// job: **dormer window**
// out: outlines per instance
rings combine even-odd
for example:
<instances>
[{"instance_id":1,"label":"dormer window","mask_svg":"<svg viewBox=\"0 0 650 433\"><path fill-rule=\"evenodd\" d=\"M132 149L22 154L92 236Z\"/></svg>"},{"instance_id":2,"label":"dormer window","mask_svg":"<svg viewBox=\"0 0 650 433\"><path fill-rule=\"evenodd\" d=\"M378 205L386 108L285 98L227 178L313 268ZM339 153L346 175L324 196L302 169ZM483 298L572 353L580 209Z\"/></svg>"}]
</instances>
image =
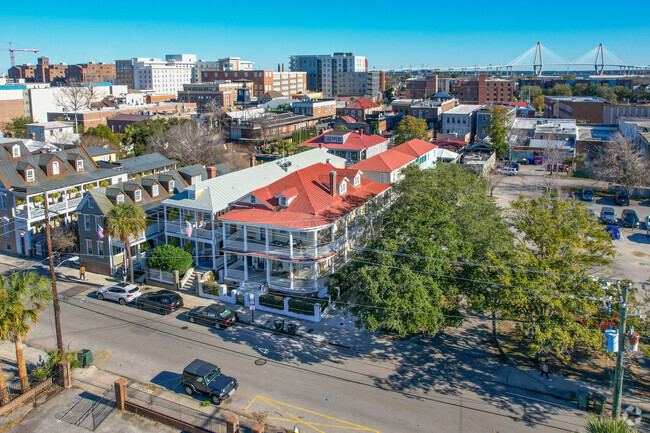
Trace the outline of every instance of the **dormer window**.
<instances>
[{"instance_id":1,"label":"dormer window","mask_svg":"<svg viewBox=\"0 0 650 433\"><path fill-rule=\"evenodd\" d=\"M280 206L287 206L287 198L284 196L280 196L279 199Z\"/></svg>"},{"instance_id":2,"label":"dormer window","mask_svg":"<svg viewBox=\"0 0 650 433\"><path fill-rule=\"evenodd\" d=\"M134 197L136 202L138 202L142 200L142 194L140 189L134 191Z\"/></svg>"},{"instance_id":3,"label":"dormer window","mask_svg":"<svg viewBox=\"0 0 650 433\"><path fill-rule=\"evenodd\" d=\"M152 188L152 195L153 197L157 197L159 194L159 186L157 185L153 185Z\"/></svg>"},{"instance_id":4,"label":"dormer window","mask_svg":"<svg viewBox=\"0 0 650 433\"><path fill-rule=\"evenodd\" d=\"M252 195L251 194L250 203L254 205L255 203L256 205L256 197Z\"/></svg>"},{"instance_id":5,"label":"dormer window","mask_svg":"<svg viewBox=\"0 0 650 433\"><path fill-rule=\"evenodd\" d=\"M122 194L118 194L116 198L116 201L119 205L119 203L123 203L124 201L124 195Z\"/></svg>"},{"instance_id":6,"label":"dormer window","mask_svg":"<svg viewBox=\"0 0 650 433\"><path fill-rule=\"evenodd\" d=\"M20 150L20 146L17 144L12 147L12 156L15 158L20 157L21 153Z\"/></svg>"},{"instance_id":7,"label":"dormer window","mask_svg":"<svg viewBox=\"0 0 650 433\"><path fill-rule=\"evenodd\" d=\"M353 184L355 187L359 185L360 183L360 176L361 175L357 174L354 179L354 183Z\"/></svg>"},{"instance_id":8,"label":"dormer window","mask_svg":"<svg viewBox=\"0 0 650 433\"><path fill-rule=\"evenodd\" d=\"M54 161L52 165L52 174L54 175L58 175L60 172L60 167L58 162L56 161Z\"/></svg>"},{"instance_id":9,"label":"dormer window","mask_svg":"<svg viewBox=\"0 0 650 433\"><path fill-rule=\"evenodd\" d=\"M80 172L84 170L84 163L82 159L80 159L76 161L76 168L77 172Z\"/></svg>"},{"instance_id":10,"label":"dormer window","mask_svg":"<svg viewBox=\"0 0 650 433\"><path fill-rule=\"evenodd\" d=\"M33 182L35 179L35 174L33 169L27 169L25 173L27 183L28 182Z\"/></svg>"},{"instance_id":11,"label":"dormer window","mask_svg":"<svg viewBox=\"0 0 650 433\"><path fill-rule=\"evenodd\" d=\"M174 190L175 184L174 180L170 180L169 183L169 191L171 194Z\"/></svg>"},{"instance_id":12,"label":"dormer window","mask_svg":"<svg viewBox=\"0 0 650 433\"><path fill-rule=\"evenodd\" d=\"M340 195L344 195L346 193L347 189L347 184L348 183L344 182L339 186L339 193Z\"/></svg>"}]
</instances>

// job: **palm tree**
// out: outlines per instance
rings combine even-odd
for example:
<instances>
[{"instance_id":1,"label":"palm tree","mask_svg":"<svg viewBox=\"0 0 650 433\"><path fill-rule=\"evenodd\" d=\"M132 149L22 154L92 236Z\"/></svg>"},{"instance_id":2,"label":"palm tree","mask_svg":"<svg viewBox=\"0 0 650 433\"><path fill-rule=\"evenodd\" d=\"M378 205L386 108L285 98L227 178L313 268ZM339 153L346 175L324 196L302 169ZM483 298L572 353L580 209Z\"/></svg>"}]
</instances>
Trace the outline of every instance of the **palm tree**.
<instances>
[{"instance_id":1,"label":"palm tree","mask_svg":"<svg viewBox=\"0 0 650 433\"><path fill-rule=\"evenodd\" d=\"M106 228L109 235L120 240L125 245L126 261L128 262L130 270L130 283L134 283L133 265L130 255L130 236L136 236L146 229L146 224L145 215L143 211L132 203L120 203L112 208L108 213L106 217Z\"/></svg>"},{"instance_id":2,"label":"palm tree","mask_svg":"<svg viewBox=\"0 0 650 433\"><path fill-rule=\"evenodd\" d=\"M2 284L2 289L0 289L0 306L1 310L0 315L0 340L8 340L7 335L8 335L6 322L4 319L4 313L8 304L8 293L4 288L4 284ZM6 384L2 370L2 365L0 359L0 405L6 404L9 400L8 392L6 386Z\"/></svg>"},{"instance_id":3,"label":"palm tree","mask_svg":"<svg viewBox=\"0 0 650 433\"><path fill-rule=\"evenodd\" d=\"M47 303L52 299L51 280L32 271L27 272L14 272L7 278L0 274L0 299L3 303L0 313L0 338L13 341L15 345L18 373L24 393L29 387L22 342L30 332L32 324L37 324L40 313L45 309ZM0 381L0 386L4 385Z\"/></svg>"},{"instance_id":4,"label":"palm tree","mask_svg":"<svg viewBox=\"0 0 650 433\"><path fill-rule=\"evenodd\" d=\"M587 418L585 429L587 433L638 433L638 430L632 427L628 426L625 420L615 420L611 418L591 416Z\"/></svg>"}]
</instances>

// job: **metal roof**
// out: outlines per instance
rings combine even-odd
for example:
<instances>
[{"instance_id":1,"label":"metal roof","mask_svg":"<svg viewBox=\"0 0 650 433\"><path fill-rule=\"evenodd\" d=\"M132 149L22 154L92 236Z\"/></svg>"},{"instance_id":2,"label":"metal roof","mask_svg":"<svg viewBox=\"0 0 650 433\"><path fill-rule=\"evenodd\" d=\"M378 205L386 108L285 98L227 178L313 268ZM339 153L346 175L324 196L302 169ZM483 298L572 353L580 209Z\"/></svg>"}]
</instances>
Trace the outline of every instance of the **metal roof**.
<instances>
[{"instance_id":1,"label":"metal roof","mask_svg":"<svg viewBox=\"0 0 650 433\"><path fill-rule=\"evenodd\" d=\"M169 159L158 153L152 153L117 161L122 166L124 170L130 173L137 173L151 170L170 166L174 166L178 163Z\"/></svg>"}]
</instances>

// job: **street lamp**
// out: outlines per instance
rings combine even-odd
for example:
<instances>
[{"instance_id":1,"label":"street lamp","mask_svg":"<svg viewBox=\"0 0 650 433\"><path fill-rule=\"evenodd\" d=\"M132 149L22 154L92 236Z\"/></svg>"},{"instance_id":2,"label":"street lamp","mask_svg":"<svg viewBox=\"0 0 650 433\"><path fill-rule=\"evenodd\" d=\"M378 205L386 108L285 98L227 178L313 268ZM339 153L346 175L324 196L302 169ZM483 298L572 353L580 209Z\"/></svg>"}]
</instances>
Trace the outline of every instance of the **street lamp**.
<instances>
[{"instance_id":1,"label":"street lamp","mask_svg":"<svg viewBox=\"0 0 650 433\"><path fill-rule=\"evenodd\" d=\"M79 256L73 256L71 257L66 259L60 262L59 263L55 268L56 269L66 262L77 263L79 260Z\"/></svg>"}]
</instances>

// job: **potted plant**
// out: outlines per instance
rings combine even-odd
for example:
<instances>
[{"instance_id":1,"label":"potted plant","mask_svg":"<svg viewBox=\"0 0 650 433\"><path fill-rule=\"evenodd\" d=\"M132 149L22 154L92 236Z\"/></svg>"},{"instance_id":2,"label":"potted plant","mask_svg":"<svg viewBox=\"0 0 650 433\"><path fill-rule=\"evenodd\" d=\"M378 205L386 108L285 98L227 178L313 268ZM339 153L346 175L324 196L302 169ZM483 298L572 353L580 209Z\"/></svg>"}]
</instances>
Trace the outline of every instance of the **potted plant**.
<instances>
[{"instance_id":1,"label":"potted plant","mask_svg":"<svg viewBox=\"0 0 650 433\"><path fill-rule=\"evenodd\" d=\"M61 194L59 192L55 192L51 195L52 199L52 202L55 203L59 201Z\"/></svg>"},{"instance_id":2,"label":"potted plant","mask_svg":"<svg viewBox=\"0 0 650 433\"><path fill-rule=\"evenodd\" d=\"M91 190L95 188L95 185L91 183L88 184L84 186L86 187L84 187L86 191Z\"/></svg>"},{"instance_id":3,"label":"potted plant","mask_svg":"<svg viewBox=\"0 0 650 433\"><path fill-rule=\"evenodd\" d=\"M44 200L42 196L38 195L40 196L34 196L32 199L33 203L35 203L37 205L41 204L43 201Z\"/></svg>"},{"instance_id":4,"label":"potted plant","mask_svg":"<svg viewBox=\"0 0 650 433\"><path fill-rule=\"evenodd\" d=\"M74 198L76 197L79 190L75 187L74 187L69 191L70 194L70 198Z\"/></svg>"},{"instance_id":5,"label":"potted plant","mask_svg":"<svg viewBox=\"0 0 650 433\"><path fill-rule=\"evenodd\" d=\"M100 186L103 187L107 187L109 184L108 180L103 180L100 182Z\"/></svg>"},{"instance_id":6,"label":"potted plant","mask_svg":"<svg viewBox=\"0 0 650 433\"><path fill-rule=\"evenodd\" d=\"M16 200L16 204L18 205L22 205L26 203L26 199L22 197L17 197Z\"/></svg>"}]
</instances>

